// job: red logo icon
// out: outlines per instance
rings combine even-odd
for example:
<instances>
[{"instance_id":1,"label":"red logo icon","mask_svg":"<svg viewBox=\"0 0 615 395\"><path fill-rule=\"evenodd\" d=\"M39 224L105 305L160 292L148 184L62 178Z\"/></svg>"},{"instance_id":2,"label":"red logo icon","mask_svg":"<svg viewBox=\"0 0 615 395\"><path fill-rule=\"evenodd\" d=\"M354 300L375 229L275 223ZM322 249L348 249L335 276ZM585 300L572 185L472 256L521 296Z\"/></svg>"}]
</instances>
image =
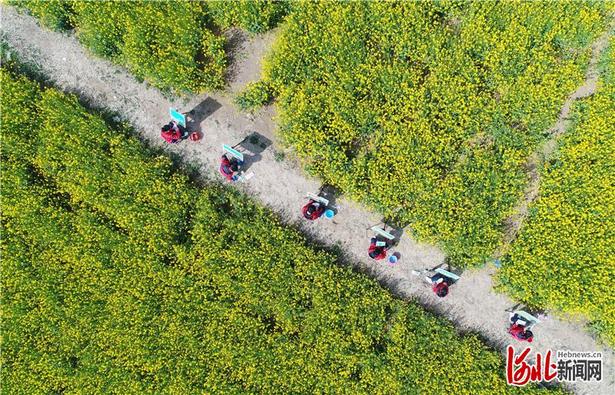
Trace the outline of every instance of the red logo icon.
<instances>
[{"instance_id":1,"label":"red logo icon","mask_svg":"<svg viewBox=\"0 0 615 395\"><path fill-rule=\"evenodd\" d=\"M549 382L555 379L557 372L557 365L551 361L552 353L549 349L543 359L542 353L536 353L536 360L534 365L529 365L526 359L531 349L529 346L517 356L513 348L510 344L507 348L506 365L506 377L508 385L523 386L530 382Z\"/></svg>"}]
</instances>

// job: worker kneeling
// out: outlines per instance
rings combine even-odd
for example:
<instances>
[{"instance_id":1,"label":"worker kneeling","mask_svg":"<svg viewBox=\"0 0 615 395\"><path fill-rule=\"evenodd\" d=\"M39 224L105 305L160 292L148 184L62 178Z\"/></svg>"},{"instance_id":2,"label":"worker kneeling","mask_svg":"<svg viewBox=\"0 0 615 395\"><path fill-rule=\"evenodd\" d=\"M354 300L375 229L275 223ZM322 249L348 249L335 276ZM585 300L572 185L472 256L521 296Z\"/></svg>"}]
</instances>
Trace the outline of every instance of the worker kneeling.
<instances>
[{"instance_id":1,"label":"worker kneeling","mask_svg":"<svg viewBox=\"0 0 615 395\"><path fill-rule=\"evenodd\" d=\"M425 281L431 286L433 292L439 297L444 298L449 294L449 287L456 283L460 278L460 276L450 271L443 268L444 267L450 268L448 264L443 264L433 269L427 269L420 271L411 271L415 275L420 276L425 273L430 273L424 277Z\"/></svg>"},{"instance_id":2,"label":"worker kneeling","mask_svg":"<svg viewBox=\"0 0 615 395\"><path fill-rule=\"evenodd\" d=\"M387 241L383 241L373 236L370 241L370 245L368 249L368 253L369 257L375 260L381 260L386 258L388 249L391 247L388 240Z\"/></svg>"},{"instance_id":3,"label":"worker kneeling","mask_svg":"<svg viewBox=\"0 0 615 395\"><path fill-rule=\"evenodd\" d=\"M440 273L437 273L433 276L428 278L432 286L433 292L439 297L447 297L449 290L449 286L452 285L452 280L445 276Z\"/></svg>"},{"instance_id":4,"label":"worker kneeling","mask_svg":"<svg viewBox=\"0 0 615 395\"><path fill-rule=\"evenodd\" d=\"M225 153L221 158L221 162L219 170L222 175L230 182L237 181L238 177L238 173L243 162L234 157L228 158Z\"/></svg>"},{"instance_id":5,"label":"worker kneeling","mask_svg":"<svg viewBox=\"0 0 615 395\"><path fill-rule=\"evenodd\" d=\"M508 331L512 336L514 338L520 341L526 341L531 343L533 340L533 333L527 327L525 322L518 314L514 313L510 313L510 321L511 325Z\"/></svg>"},{"instance_id":6,"label":"worker kneeling","mask_svg":"<svg viewBox=\"0 0 615 395\"><path fill-rule=\"evenodd\" d=\"M315 220L319 218L325 211L325 207L323 204L312 199L310 199L308 203L302 207L302 213L305 219L310 220Z\"/></svg>"},{"instance_id":7,"label":"worker kneeling","mask_svg":"<svg viewBox=\"0 0 615 395\"><path fill-rule=\"evenodd\" d=\"M174 121L172 121L168 124L163 126L161 130L161 137L168 143L176 143L184 139L188 138L189 132L182 126L178 124Z\"/></svg>"}]
</instances>

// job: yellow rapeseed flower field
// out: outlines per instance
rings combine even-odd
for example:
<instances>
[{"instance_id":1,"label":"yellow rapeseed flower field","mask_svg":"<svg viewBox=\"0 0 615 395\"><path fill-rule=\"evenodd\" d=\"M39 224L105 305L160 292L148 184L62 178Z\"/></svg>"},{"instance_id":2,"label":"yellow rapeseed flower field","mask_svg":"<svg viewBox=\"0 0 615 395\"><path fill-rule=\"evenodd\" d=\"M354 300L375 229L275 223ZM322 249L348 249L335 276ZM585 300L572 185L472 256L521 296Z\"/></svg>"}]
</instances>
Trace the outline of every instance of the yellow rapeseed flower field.
<instances>
[{"instance_id":1,"label":"yellow rapeseed flower field","mask_svg":"<svg viewBox=\"0 0 615 395\"><path fill-rule=\"evenodd\" d=\"M262 84L271 89L278 102L281 138L293 149L307 170L358 200L364 201L398 224L406 225L420 239L439 243L457 266L482 265L502 241L503 223L522 194L526 181L525 163L559 113L565 97L581 83L589 57L588 44L603 30L610 5L602 2L565 1L499 2L469 1L405 2L302 2L295 4L264 68Z\"/></svg>"},{"instance_id":2,"label":"yellow rapeseed flower field","mask_svg":"<svg viewBox=\"0 0 615 395\"><path fill-rule=\"evenodd\" d=\"M12 393L268 393L350 393L354 394L441 393L443 388L458 394L542 393L549 390L532 387L520 389L505 385L503 359L472 334L458 336L451 324L426 312L413 303L396 300L374 281L339 264L333 254L312 249L295 229L285 228L273 214L238 192L214 184L199 188L174 169L170 159L149 151L127 130L110 128L100 116L83 108L76 98L32 82L4 69L0 69L1 102L2 214L2 341L3 390Z\"/></svg>"},{"instance_id":3,"label":"yellow rapeseed flower field","mask_svg":"<svg viewBox=\"0 0 615 395\"><path fill-rule=\"evenodd\" d=\"M612 291L609 279L615 278L615 193L615 66L615 38L611 38L609 50L603 60L604 70L596 95L577 104L574 116L574 127L558 141L559 146L553 158L547 162L541 172L541 185L538 199L530 208L531 216L524 225L517 240L504 260L504 266L499 276L502 288L517 298L537 307L552 308L589 319L592 327L611 345L615 345L615 295Z\"/></svg>"}]
</instances>

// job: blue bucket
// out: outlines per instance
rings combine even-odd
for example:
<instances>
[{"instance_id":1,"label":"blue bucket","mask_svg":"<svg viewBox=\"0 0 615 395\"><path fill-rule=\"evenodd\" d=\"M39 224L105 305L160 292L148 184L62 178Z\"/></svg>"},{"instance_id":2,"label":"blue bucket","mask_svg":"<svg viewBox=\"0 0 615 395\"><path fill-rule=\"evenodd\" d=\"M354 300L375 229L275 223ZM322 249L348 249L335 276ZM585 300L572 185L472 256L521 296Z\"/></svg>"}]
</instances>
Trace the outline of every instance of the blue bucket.
<instances>
[{"instance_id":1,"label":"blue bucket","mask_svg":"<svg viewBox=\"0 0 615 395\"><path fill-rule=\"evenodd\" d=\"M335 215L334 211L329 209L327 209L324 214L327 219L332 219Z\"/></svg>"},{"instance_id":2,"label":"blue bucket","mask_svg":"<svg viewBox=\"0 0 615 395\"><path fill-rule=\"evenodd\" d=\"M391 255L389 258L389 262L393 264L397 263L398 259L396 255Z\"/></svg>"}]
</instances>

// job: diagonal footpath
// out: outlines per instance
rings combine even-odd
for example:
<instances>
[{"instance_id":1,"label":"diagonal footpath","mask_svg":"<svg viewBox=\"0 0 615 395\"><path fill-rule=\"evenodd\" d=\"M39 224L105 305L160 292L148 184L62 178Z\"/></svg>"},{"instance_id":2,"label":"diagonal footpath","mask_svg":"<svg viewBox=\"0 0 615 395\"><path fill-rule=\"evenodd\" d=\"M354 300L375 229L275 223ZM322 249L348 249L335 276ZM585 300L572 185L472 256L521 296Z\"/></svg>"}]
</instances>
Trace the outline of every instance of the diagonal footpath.
<instances>
[{"instance_id":1,"label":"diagonal footpath","mask_svg":"<svg viewBox=\"0 0 615 395\"><path fill-rule=\"evenodd\" d=\"M487 268L465 272L459 282L451 290L450 297L438 299L411 271L432 267L444 261L444 254L437 247L417 242L405 234L395 250L401 253L401 259L395 266L370 260L367 256L368 237L365 230L382 218L356 203L340 198L337 203L341 208L334 222L323 219L310 223L301 219L300 208L305 202L305 192L319 190L319 181L308 177L289 163L277 161L270 146L249 169L256 174L252 179L238 187L275 211L287 222L299 226L306 234L326 244L341 246L350 262L402 298L413 298L427 308L451 320L460 332L475 331L501 352L512 340L507 333L508 314L505 310L515 304L511 299L492 290L491 270ZM8 42L24 60L38 65L54 84L66 91L75 93L94 107L110 109L126 118L149 144L162 147L159 127L168 121L168 107L176 106L185 112L200 105L209 113L200 125L204 138L197 143L187 141L163 148L199 165L201 173L206 177L216 174L222 143L235 144L254 131L274 140L273 109L268 108L256 116L245 115L236 110L227 94L193 96L186 102L170 101L158 91L138 82L123 69L88 53L73 36L49 31L38 26L34 18L18 13L12 8L0 4L2 16L0 27ZM604 395L615 393L614 352L600 345L584 330L582 322L572 322L549 317L536 327L533 348L544 353L548 350L602 351L604 356L602 383L576 383L570 387L580 394ZM240 68L255 68L254 79L258 78L260 58L252 54L265 50L256 37L246 44L250 52Z\"/></svg>"}]
</instances>

